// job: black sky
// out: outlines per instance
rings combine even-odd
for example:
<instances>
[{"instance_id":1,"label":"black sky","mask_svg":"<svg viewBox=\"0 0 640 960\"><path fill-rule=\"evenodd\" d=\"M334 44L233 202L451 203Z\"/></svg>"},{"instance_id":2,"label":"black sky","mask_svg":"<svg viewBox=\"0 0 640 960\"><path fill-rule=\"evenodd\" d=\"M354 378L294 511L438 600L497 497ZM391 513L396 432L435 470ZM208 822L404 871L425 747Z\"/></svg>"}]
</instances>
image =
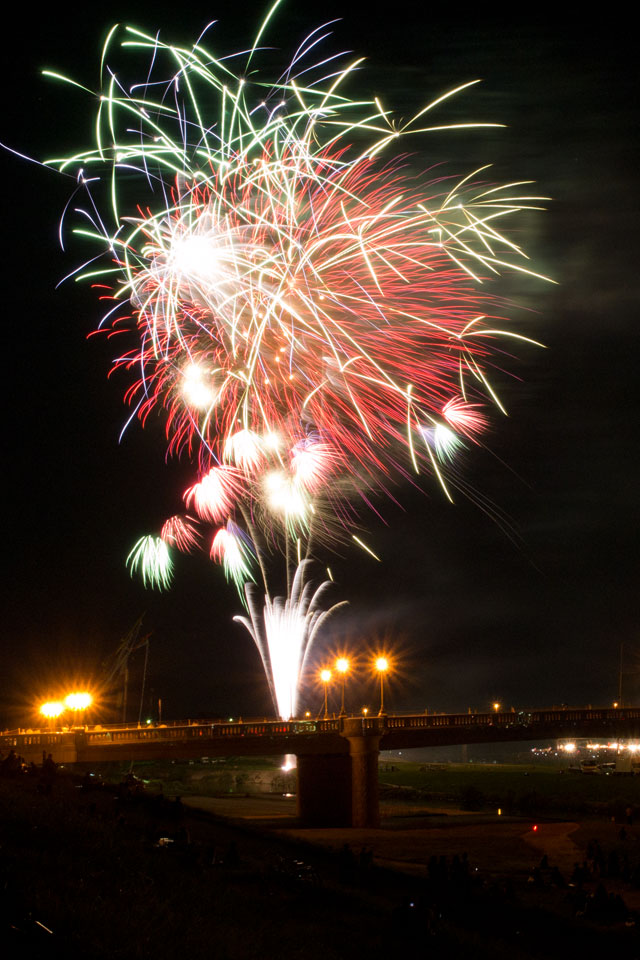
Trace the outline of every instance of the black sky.
<instances>
[{"instance_id":1,"label":"black sky","mask_svg":"<svg viewBox=\"0 0 640 960\"><path fill-rule=\"evenodd\" d=\"M411 709L482 709L496 697L509 705L609 702L617 695L619 646L625 642L625 698L637 700L640 689L634 671L640 662L638 622L638 399L636 361L638 292L637 125L634 54L623 27L512 13L507 20L452 9L451 14L405 1L368 4L366 15L354 4L332 2L316 8L291 0L275 22L269 38L287 54L318 22L340 16L330 48L351 49L369 57L355 84L407 115L449 87L477 78L484 80L441 116L505 122L506 130L433 135L410 143L418 167L447 162L446 172L463 173L490 161L495 179L536 180L540 193L554 198L547 213L525 217L517 238L532 254L536 267L558 280L558 287L506 278L495 289L513 302L514 327L544 342L548 349L520 348L499 385L511 416L495 422L487 450L468 455L464 479L505 518L500 524L462 497L452 508L427 479L424 494L401 488L402 510L390 503L382 505L388 526L367 517L368 539L384 559L379 565L351 548L327 557L337 582L334 599L349 599L350 607L326 641L327 650L345 639L361 650L386 636L402 651L403 679L394 683L395 706ZM149 686L170 716L216 713L260 714L269 704L252 640L230 621L239 608L234 591L202 557L180 560L172 592L154 596L129 578L123 559L139 535L158 529L192 474L188 462L165 464L161 426L133 427L117 442L125 418L122 379L106 379L112 347L100 337L87 338L102 314L91 290L57 282L79 262L57 244L57 224L71 187L63 177L3 153L4 206L3 229L5 560L3 583L0 723L27 723L31 702L57 678L100 672L100 664L143 611L152 637ZM0 140L37 159L86 144L90 131L89 102L38 76L40 67L56 68L90 86L95 83L102 39L112 22L127 21L187 42L212 18L220 18L219 49L235 49L252 34L262 5L242 0L180 9L142 4L57 9L35 23L23 23L0 66L5 95ZM354 706L376 697L364 689L352 692Z\"/></svg>"}]
</instances>

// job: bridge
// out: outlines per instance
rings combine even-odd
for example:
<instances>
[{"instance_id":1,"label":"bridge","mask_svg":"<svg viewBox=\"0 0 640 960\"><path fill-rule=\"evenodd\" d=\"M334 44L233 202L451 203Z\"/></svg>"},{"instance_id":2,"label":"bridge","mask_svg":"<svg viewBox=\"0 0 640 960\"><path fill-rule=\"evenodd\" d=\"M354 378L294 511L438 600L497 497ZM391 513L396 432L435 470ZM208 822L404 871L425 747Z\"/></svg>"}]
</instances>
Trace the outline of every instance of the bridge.
<instances>
[{"instance_id":1,"label":"bridge","mask_svg":"<svg viewBox=\"0 0 640 960\"><path fill-rule=\"evenodd\" d=\"M298 817L307 825L372 827L379 825L378 776L378 751L461 744L572 738L599 737L614 741L640 738L640 708L590 708L582 709L559 709L471 714L392 715L314 720L221 722L203 720L152 726L86 726L62 731L44 730L10 731L0 735L0 753L13 749L28 761L40 762L43 750L60 763L95 763L224 756L266 756L293 754L297 757L297 789Z\"/></svg>"}]
</instances>

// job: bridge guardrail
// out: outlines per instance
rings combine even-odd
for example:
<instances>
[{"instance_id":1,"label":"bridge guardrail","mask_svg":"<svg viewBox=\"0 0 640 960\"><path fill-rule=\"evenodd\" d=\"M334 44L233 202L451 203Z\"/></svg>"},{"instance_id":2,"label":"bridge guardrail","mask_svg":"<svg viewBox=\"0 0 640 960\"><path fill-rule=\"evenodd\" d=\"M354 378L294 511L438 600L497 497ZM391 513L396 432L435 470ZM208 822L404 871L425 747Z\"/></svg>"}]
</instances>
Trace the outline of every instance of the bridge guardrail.
<instances>
[{"instance_id":1,"label":"bridge guardrail","mask_svg":"<svg viewBox=\"0 0 640 960\"><path fill-rule=\"evenodd\" d=\"M407 716L390 716L386 718L386 725L388 729L428 728L470 726L542 726L553 723L595 721L640 720L640 708L592 708L577 710L559 708L550 710L505 712L476 714L431 714Z\"/></svg>"},{"instance_id":2,"label":"bridge guardrail","mask_svg":"<svg viewBox=\"0 0 640 960\"><path fill-rule=\"evenodd\" d=\"M105 729L98 731L86 731L86 743L90 744L144 741L159 741L206 739L220 737L232 739L246 737L269 737L319 733L326 732L339 732L340 725L338 720L320 721L310 721L282 721L219 723L204 723L167 727L162 726L121 729Z\"/></svg>"},{"instance_id":3,"label":"bridge guardrail","mask_svg":"<svg viewBox=\"0 0 640 960\"><path fill-rule=\"evenodd\" d=\"M218 738L233 740L248 737L273 738L307 736L322 734L340 734L346 721L360 720L362 731L380 732L416 729L433 729L469 727L532 727L532 738L536 737L536 730L555 725L578 725L590 721L614 725L616 721L640 721L640 707L628 708L607 708L531 710L515 712L472 714L438 714L390 715L382 717L357 717L315 720L224 722L218 720L136 727L87 727L63 731L30 730L25 732L9 731L0 735L0 751L39 747L45 750L54 746L69 745L80 742L86 746L112 743L202 740L203 744L208 740Z\"/></svg>"},{"instance_id":4,"label":"bridge guardrail","mask_svg":"<svg viewBox=\"0 0 640 960\"><path fill-rule=\"evenodd\" d=\"M75 732L39 732L33 731L27 734L13 733L0 735L0 751L15 749L26 746L30 747L39 746L45 749L53 746L65 744L73 745L75 742Z\"/></svg>"}]
</instances>

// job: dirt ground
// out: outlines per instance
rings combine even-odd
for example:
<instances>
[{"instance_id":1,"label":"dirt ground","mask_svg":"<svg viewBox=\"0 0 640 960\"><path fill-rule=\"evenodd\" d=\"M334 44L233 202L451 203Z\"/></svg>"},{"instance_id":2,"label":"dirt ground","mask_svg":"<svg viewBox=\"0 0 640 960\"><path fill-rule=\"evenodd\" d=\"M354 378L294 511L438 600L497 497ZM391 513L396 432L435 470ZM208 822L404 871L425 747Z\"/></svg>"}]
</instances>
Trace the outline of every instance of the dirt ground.
<instances>
[{"instance_id":1,"label":"dirt ground","mask_svg":"<svg viewBox=\"0 0 640 960\"><path fill-rule=\"evenodd\" d=\"M597 839L604 848L610 849L620 844L620 825L603 820L567 821L549 821L501 816L496 812L467 812L455 807L438 807L390 803L381 803L382 826L378 829L334 828L300 828L295 825L295 799L287 797L235 797L231 798L185 797L184 804L233 819L255 821L276 831L308 843L338 849L348 844L356 853L364 847L372 851L374 862L415 876L424 875L429 858L467 853L470 864L484 876L525 882L545 853L551 863L568 879L577 863L584 861L586 847L591 839ZM624 842L632 860L640 860L640 828L628 826ZM606 885L616 892L622 892L629 907L640 911L640 892L610 881Z\"/></svg>"},{"instance_id":2,"label":"dirt ground","mask_svg":"<svg viewBox=\"0 0 640 960\"><path fill-rule=\"evenodd\" d=\"M310 843L340 849L346 842L354 849L365 847L372 849L374 860L381 865L391 866L413 873L423 872L430 857L467 852L470 861L487 875L525 875L538 863L543 851L563 871L572 869L575 862L581 858L579 849L570 838L570 834L578 829L578 823L539 823L535 832L531 821L488 814L466 812L456 808L429 808L391 804L381 804L382 826L378 829L334 828L299 828L292 825L295 814L295 798L234 798L184 797L184 803L228 818L271 822L274 829Z\"/></svg>"}]
</instances>

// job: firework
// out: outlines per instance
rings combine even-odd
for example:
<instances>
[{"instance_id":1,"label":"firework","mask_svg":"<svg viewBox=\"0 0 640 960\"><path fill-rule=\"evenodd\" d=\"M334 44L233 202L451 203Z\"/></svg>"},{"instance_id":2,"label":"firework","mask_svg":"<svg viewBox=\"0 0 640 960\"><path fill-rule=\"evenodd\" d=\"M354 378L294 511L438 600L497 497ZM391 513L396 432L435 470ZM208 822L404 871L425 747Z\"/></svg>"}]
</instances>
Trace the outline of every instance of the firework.
<instances>
[{"instance_id":1,"label":"firework","mask_svg":"<svg viewBox=\"0 0 640 960\"><path fill-rule=\"evenodd\" d=\"M139 570L145 585L167 588L170 584L172 579L172 562L168 546L162 538L147 535L141 538L136 544L127 557L127 563L132 574Z\"/></svg>"},{"instance_id":2,"label":"firework","mask_svg":"<svg viewBox=\"0 0 640 960\"><path fill-rule=\"evenodd\" d=\"M224 527L218 530L213 539L210 554L212 559L223 564L227 578L235 582L239 590L252 578L252 560L254 555L251 543L243 530L230 519Z\"/></svg>"},{"instance_id":3,"label":"firework","mask_svg":"<svg viewBox=\"0 0 640 960\"><path fill-rule=\"evenodd\" d=\"M298 442L308 427L333 444L345 495L372 490L408 471L430 470L444 485L441 450L453 447L427 439L442 426L471 438L487 424L479 404L496 398L487 378L492 355L503 332L496 324L493 299L478 288L481 278L506 266L528 272L522 250L498 230L503 219L538 203L515 184L473 186L473 175L451 186L420 184L401 160L383 157L408 134L452 128L450 124L425 124L432 111L471 83L444 94L403 125L378 100L351 102L344 89L356 64L333 59L330 75L306 60L318 37L304 42L282 80L274 84L257 72L258 42L247 56L252 70L233 75L228 62L207 51L203 37L190 49L176 47L127 26L121 45L128 52L148 52L152 64L147 81L125 90L113 69L103 69L92 147L51 163L75 172L91 197L91 228L78 231L103 246L105 265L82 270L113 301L102 326L124 333L133 345L114 360L132 378L126 396L143 422L153 409L164 411L169 450L196 455L206 487L212 482L207 471L228 462L242 468L256 464L263 454L257 436L286 436L299 470L314 484L312 462ZM101 183L107 183L111 211L98 214ZM113 53L119 30L112 30L104 50L103 65ZM196 506L210 495L199 487L191 493ZM289 494L274 476L274 499ZM456 127L496 125L470 122ZM269 11L259 37L277 6Z\"/></svg>"},{"instance_id":4,"label":"firework","mask_svg":"<svg viewBox=\"0 0 640 960\"><path fill-rule=\"evenodd\" d=\"M193 505L200 518L214 522L221 520L227 515L242 484L242 473L229 466L214 467L197 483L185 491L184 498L187 506Z\"/></svg>"},{"instance_id":5,"label":"firework","mask_svg":"<svg viewBox=\"0 0 640 960\"><path fill-rule=\"evenodd\" d=\"M243 469L227 466L212 469L200 482L188 488L183 499L196 511L198 519L175 514L164 523L160 537L143 537L129 555L130 572L140 571L146 585L162 588L170 584L172 564L171 548L187 552L210 541L210 558L222 567L226 578L235 585L250 617L234 618L245 625L255 642L263 664L276 713L284 720L296 715L302 673L312 645L330 614L345 604L339 603L324 610L324 599L330 585L328 580L315 588L308 578L314 524L321 520L326 504L326 488L336 461L331 447L311 436L288 451L278 441L257 437L243 437L234 447L237 462L243 462ZM271 597L269 555L284 542L288 595ZM258 451L260 456L246 455ZM216 526L223 518L224 526Z\"/></svg>"},{"instance_id":6,"label":"firework","mask_svg":"<svg viewBox=\"0 0 640 960\"><path fill-rule=\"evenodd\" d=\"M192 518L176 515L171 517L164 523L160 534L161 538L167 546L174 546L182 552L189 552L199 545L200 539L197 527Z\"/></svg>"},{"instance_id":7,"label":"firework","mask_svg":"<svg viewBox=\"0 0 640 960\"><path fill-rule=\"evenodd\" d=\"M410 473L430 472L450 498L449 485L460 487L454 462L462 447L476 442L489 423L488 404L503 408L489 380L493 359L507 335L484 280L506 268L531 273L524 253L502 230L501 223L523 209L535 209L542 198L529 195L524 182L491 185L483 167L460 180L432 183L413 175L398 143L413 134L497 124L429 122L451 97L474 85L470 82L440 96L402 124L377 99L354 101L346 93L349 77L360 62L332 56L313 63L319 32L310 33L277 81L259 74L260 43L278 5L276 0L236 74L229 58L212 55L204 34L191 48L177 47L130 27L112 29L105 44L95 115L95 143L71 156L48 161L67 173L72 170L89 199L80 235L97 245L96 256L77 273L97 286L109 307L100 325L124 345L113 363L127 378L126 400L143 424L152 411L165 419L168 453L186 453L197 464L198 476L183 497L194 517L175 515L164 524L160 537L144 537L127 558L148 585L167 586L171 578L171 548L187 551L208 543L210 556L236 586L250 616L240 618L257 645L280 717L295 716L300 678L312 644L333 608L322 610L327 583L315 590L307 580L311 537L329 540L345 535L376 556L354 532L354 506ZM142 82L126 88L111 58L142 52L150 60ZM286 555L287 596L271 598L267 567L277 549Z\"/></svg>"},{"instance_id":8,"label":"firework","mask_svg":"<svg viewBox=\"0 0 640 960\"><path fill-rule=\"evenodd\" d=\"M319 631L328 618L345 603L338 603L327 609L323 609L324 594L331 584L328 580L316 588L309 582L305 582L305 575L310 561L304 560L297 566L288 597L263 598L249 582L245 587L250 617L237 616L233 619L243 624L251 635L259 651L268 680L271 694L281 719L289 719L297 715L298 694L306 660Z\"/></svg>"}]
</instances>

